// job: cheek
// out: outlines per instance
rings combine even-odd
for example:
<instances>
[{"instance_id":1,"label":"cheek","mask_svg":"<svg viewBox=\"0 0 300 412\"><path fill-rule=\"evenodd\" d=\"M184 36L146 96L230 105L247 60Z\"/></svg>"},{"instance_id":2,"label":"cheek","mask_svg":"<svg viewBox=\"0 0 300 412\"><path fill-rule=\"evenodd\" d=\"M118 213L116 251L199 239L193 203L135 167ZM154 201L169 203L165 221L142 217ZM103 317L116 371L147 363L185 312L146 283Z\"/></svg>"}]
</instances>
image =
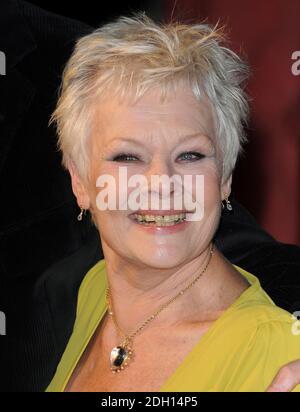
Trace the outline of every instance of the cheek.
<instances>
[{"instance_id":1,"label":"cheek","mask_svg":"<svg viewBox=\"0 0 300 412\"><path fill-rule=\"evenodd\" d=\"M212 237L216 230L220 222L221 210L221 206L220 185L219 178L210 176L210 178L207 178L206 181L204 193L204 213L203 226L208 234Z\"/></svg>"},{"instance_id":2,"label":"cheek","mask_svg":"<svg viewBox=\"0 0 300 412\"><path fill-rule=\"evenodd\" d=\"M201 191L195 184L193 191L195 196L198 188L199 193L203 194L204 198L200 198L202 203L208 207L212 207L214 204L219 206L221 199L221 179L218 167L215 161L210 161L212 162L208 162L200 168L197 173L202 176L203 180L201 179L200 181L203 186L201 186Z\"/></svg>"},{"instance_id":3,"label":"cheek","mask_svg":"<svg viewBox=\"0 0 300 412\"><path fill-rule=\"evenodd\" d=\"M115 204L118 209L120 194L124 190L124 186L119 180L119 167L106 167L104 168L98 167L96 171L94 171L92 179L91 179L94 183L89 186L89 191L91 206L90 208L97 223L97 226L100 232L105 233L109 233L110 239L112 236L116 239L120 238L121 233L129 229L130 221L127 217L129 211L125 210L117 210L112 209L100 210L97 205L100 197L107 203L109 198L105 196L108 192L111 204ZM109 180L111 184L100 187L95 186L99 176L103 177L105 175L109 176ZM129 194L130 189L128 191Z\"/></svg>"},{"instance_id":4,"label":"cheek","mask_svg":"<svg viewBox=\"0 0 300 412\"><path fill-rule=\"evenodd\" d=\"M94 214L98 216L99 220L104 219L107 214L114 211L112 210L108 210L98 209L97 202L102 202L113 204L118 202L118 170L114 167L105 167L100 163L96 165L94 161L89 187L89 195L91 204L91 208ZM109 199L107 194L109 193Z\"/></svg>"},{"instance_id":5,"label":"cheek","mask_svg":"<svg viewBox=\"0 0 300 412\"><path fill-rule=\"evenodd\" d=\"M200 200L199 203L201 206L201 211L204 207L204 212L198 226L201 233L204 234L203 231L208 234L215 231L218 225L220 219L221 207L220 177L219 172L215 164L212 164L202 170L203 180L203 191L201 191L201 196L198 195Z\"/></svg>"},{"instance_id":6,"label":"cheek","mask_svg":"<svg viewBox=\"0 0 300 412\"><path fill-rule=\"evenodd\" d=\"M205 175L204 180L204 202L205 206L211 207L215 206L214 205L219 207L221 201L220 192L220 183L218 178L215 178L211 176L207 177Z\"/></svg>"}]
</instances>

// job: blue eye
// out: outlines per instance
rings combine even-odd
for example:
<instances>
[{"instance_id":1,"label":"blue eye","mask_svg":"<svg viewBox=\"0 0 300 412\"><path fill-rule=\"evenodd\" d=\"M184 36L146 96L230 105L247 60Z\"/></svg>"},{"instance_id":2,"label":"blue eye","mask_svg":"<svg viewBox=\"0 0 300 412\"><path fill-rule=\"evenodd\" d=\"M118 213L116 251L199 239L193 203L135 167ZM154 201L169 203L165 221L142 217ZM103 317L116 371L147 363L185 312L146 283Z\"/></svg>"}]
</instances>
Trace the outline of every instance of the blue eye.
<instances>
[{"instance_id":1,"label":"blue eye","mask_svg":"<svg viewBox=\"0 0 300 412\"><path fill-rule=\"evenodd\" d=\"M187 160L187 161L191 160L192 161L196 161L201 159L205 157L206 156L198 152L184 152L179 156L180 158L184 157L183 160Z\"/></svg>"},{"instance_id":2,"label":"blue eye","mask_svg":"<svg viewBox=\"0 0 300 412\"><path fill-rule=\"evenodd\" d=\"M126 162L131 161L136 159L138 160L137 156L136 156L132 154L122 153L113 157L112 161L120 161L120 162L124 161Z\"/></svg>"}]
</instances>

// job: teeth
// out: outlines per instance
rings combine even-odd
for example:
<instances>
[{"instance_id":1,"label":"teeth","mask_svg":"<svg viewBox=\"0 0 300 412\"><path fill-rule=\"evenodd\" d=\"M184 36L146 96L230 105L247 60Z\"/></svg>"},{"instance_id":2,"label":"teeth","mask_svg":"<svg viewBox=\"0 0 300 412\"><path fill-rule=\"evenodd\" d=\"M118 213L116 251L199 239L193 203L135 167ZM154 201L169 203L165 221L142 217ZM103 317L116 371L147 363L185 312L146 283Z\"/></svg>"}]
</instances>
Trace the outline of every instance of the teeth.
<instances>
[{"instance_id":1,"label":"teeth","mask_svg":"<svg viewBox=\"0 0 300 412\"><path fill-rule=\"evenodd\" d=\"M182 221L185 219L186 215L185 213L180 213L182 214L170 215L145 215L135 214L134 217L137 221L141 223L146 222L152 222L164 225L166 223L174 223L178 221Z\"/></svg>"}]
</instances>

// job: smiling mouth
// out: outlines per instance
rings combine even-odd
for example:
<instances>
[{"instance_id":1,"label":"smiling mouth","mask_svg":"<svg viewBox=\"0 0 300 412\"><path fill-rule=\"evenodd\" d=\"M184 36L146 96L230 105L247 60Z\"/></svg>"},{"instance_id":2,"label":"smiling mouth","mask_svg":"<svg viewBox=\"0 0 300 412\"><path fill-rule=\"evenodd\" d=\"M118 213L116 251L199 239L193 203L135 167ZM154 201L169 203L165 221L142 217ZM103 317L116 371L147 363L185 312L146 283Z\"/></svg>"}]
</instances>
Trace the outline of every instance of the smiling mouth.
<instances>
[{"instance_id":1,"label":"smiling mouth","mask_svg":"<svg viewBox=\"0 0 300 412\"><path fill-rule=\"evenodd\" d=\"M151 226L163 227L170 226L174 226L183 222L186 220L186 213L180 213L172 215L147 215L135 213L130 216L135 222L142 225Z\"/></svg>"}]
</instances>

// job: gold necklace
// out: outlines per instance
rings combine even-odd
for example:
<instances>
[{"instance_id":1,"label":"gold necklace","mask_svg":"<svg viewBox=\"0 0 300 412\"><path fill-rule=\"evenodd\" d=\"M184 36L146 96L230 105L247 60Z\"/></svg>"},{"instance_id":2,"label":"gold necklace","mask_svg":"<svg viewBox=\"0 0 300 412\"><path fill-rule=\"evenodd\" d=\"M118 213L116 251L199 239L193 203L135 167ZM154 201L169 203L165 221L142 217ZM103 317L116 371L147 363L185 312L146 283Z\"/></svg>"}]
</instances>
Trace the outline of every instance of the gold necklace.
<instances>
[{"instance_id":1,"label":"gold necklace","mask_svg":"<svg viewBox=\"0 0 300 412\"><path fill-rule=\"evenodd\" d=\"M126 367L133 356L133 352L131 344L134 337L150 322L157 317L160 312L166 308L179 297L181 296L196 283L206 270L211 260L213 253L213 244L211 244L209 256L208 261L204 268L197 277L179 292L171 299L160 307L157 311L142 323L132 334L126 335L120 328L115 318L110 301L110 289L108 285L106 292L106 299L108 307L108 312L111 316L116 328L124 338L123 342L119 345L113 348L110 354L110 368L113 373L119 372Z\"/></svg>"}]
</instances>

